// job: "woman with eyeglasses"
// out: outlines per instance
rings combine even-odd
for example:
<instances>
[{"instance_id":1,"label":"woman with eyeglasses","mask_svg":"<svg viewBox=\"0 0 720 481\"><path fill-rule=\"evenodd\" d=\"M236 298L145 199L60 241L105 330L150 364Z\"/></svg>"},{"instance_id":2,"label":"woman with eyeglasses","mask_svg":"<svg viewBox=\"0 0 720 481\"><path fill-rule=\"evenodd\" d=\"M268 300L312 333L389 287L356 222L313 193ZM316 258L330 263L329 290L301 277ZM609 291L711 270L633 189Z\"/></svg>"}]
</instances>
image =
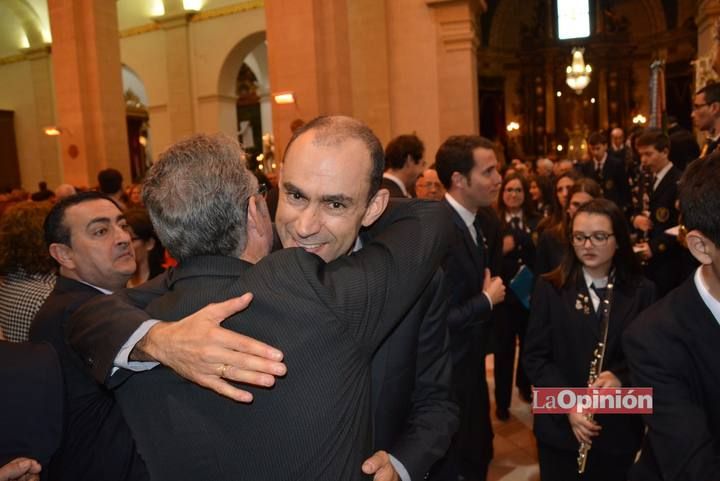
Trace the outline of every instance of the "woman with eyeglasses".
<instances>
[{"instance_id":1,"label":"woman with eyeglasses","mask_svg":"<svg viewBox=\"0 0 720 481\"><path fill-rule=\"evenodd\" d=\"M497 306L494 315L496 319L495 325L496 344L494 354L494 375L495 383L496 415L499 420L508 420L513 388L513 374L515 371L515 383L523 400L530 402L530 385L520 359L515 370L516 339L522 350L528 318L528 309L512 289L512 280L522 268L532 269L535 259L535 230L540 219L533 206L528 183L521 174L506 175L501 185L497 208L503 245L500 275L507 289L505 301Z\"/></svg>"},{"instance_id":2,"label":"woman with eyeglasses","mask_svg":"<svg viewBox=\"0 0 720 481\"><path fill-rule=\"evenodd\" d=\"M638 262L633 252L627 224L621 211L613 202L603 199L594 199L578 208L572 219L568 238L568 254L560 267L539 279L534 291L523 357L527 374L534 387L587 387L591 359L601 337L602 302L607 294L608 283L613 284L608 327L607 345L602 369L592 387L628 387L630 382L627 365L621 344L622 333L639 313L655 301L654 284L642 277ZM577 413L567 414L535 414L534 429L537 442L541 479L547 481L579 480L624 481L639 448L643 430L639 415L596 415L592 421ZM578 449L581 442L591 443L585 473L579 477L577 462Z\"/></svg>"}]
</instances>

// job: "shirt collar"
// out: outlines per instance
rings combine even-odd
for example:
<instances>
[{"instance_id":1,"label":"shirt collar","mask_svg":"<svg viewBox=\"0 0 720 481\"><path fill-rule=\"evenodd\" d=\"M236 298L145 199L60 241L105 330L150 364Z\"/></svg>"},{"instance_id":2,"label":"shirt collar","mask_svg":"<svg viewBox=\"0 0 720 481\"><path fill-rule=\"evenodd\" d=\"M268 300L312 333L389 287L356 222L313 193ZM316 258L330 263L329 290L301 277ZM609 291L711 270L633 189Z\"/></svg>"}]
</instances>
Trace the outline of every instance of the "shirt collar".
<instances>
[{"instance_id":1,"label":"shirt collar","mask_svg":"<svg viewBox=\"0 0 720 481\"><path fill-rule=\"evenodd\" d=\"M659 185L659 184L665 176L673 166L673 162L668 162L668 164L660 171L656 174L655 186Z\"/></svg>"},{"instance_id":2,"label":"shirt collar","mask_svg":"<svg viewBox=\"0 0 720 481\"><path fill-rule=\"evenodd\" d=\"M711 312L716 321L720 324L720 301L713 297L708 290L702 277L702 266L696 270L694 277L694 282L701 298L707 307Z\"/></svg>"},{"instance_id":3,"label":"shirt collar","mask_svg":"<svg viewBox=\"0 0 720 481\"><path fill-rule=\"evenodd\" d=\"M384 172L386 173L383 173L383 177L395 183L400 188L402 192L405 197L410 197L410 196L404 184L399 178L388 172Z\"/></svg>"},{"instance_id":4,"label":"shirt collar","mask_svg":"<svg viewBox=\"0 0 720 481\"><path fill-rule=\"evenodd\" d=\"M472 212L463 206L455 199L448 193L445 193L445 198L447 201L459 215L469 229L473 225L475 220L476 214Z\"/></svg>"},{"instance_id":5,"label":"shirt collar","mask_svg":"<svg viewBox=\"0 0 720 481\"><path fill-rule=\"evenodd\" d=\"M587 287L589 291L592 284L597 288L602 288L607 287L608 280L608 276L598 279L593 279L587 272L584 267L582 268L583 276Z\"/></svg>"},{"instance_id":6,"label":"shirt collar","mask_svg":"<svg viewBox=\"0 0 720 481\"><path fill-rule=\"evenodd\" d=\"M522 210L515 214L511 214L510 212L506 212L505 215L505 219L507 223L510 223L514 217L518 218L522 224L523 218L523 212Z\"/></svg>"},{"instance_id":7,"label":"shirt collar","mask_svg":"<svg viewBox=\"0 0 720 481\"><path fill-rule=\"evenodd\" d=\"M102 288L84 281L79 279L76 280L81 283L82 283L91 287L97 290L106 295L109 295L113 293L112 291Z\"/></svg>"}]
</instances>

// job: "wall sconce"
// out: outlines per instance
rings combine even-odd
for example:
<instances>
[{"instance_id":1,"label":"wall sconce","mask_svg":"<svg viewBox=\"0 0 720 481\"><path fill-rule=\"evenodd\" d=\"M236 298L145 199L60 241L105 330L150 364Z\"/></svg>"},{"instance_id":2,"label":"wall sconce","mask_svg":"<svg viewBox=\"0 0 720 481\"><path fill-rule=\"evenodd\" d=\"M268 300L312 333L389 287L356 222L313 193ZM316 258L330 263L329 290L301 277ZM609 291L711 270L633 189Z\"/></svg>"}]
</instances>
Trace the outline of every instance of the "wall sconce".
<instances>
[{"instance_id":1,"label":"wall sconce","mask_svg":"<svg viewBox=\"0 0 720 481\"><path fill-rule=\"evenodd\" d=\"M276 104L291 104L295 103L295 98L293 92L283 92L279 93L273 94L273 98Z\"/></svg>"},{"instance_id":2,"label":"wall sconce","mask_svg":"<svg viewBox=\"0 0 720 481\"><path fill-rule=\"evenodd\" d=\"M632 120L634 125L644 125L647 121L646 117L641 114L637 114L639 115L634 116Z\"/></svg>"},{"instance_id":3,"label":"wall sconce","mask_svg":"<svg viewBox=\"0 0 720 481\"><path fill-rule=\"evenodd\" d=\"M563 145L559 144L558 144L556 148L556 149L558 152L562 152L563 150Z\"/></svg>"},{"instance_id":4,"label":"wall sconce","mask_svg":"<svg viewBox=\"0 0 720 481\"><path fill-rule=\"evenodd\" d=\"M582 93L583 89L590 83L592 69L590 65L585 63L583 56L584 49L580 48L574 48L572 51L572 64L566 67L566 84L575 91L578 95Z\"/></svg>"},{"instance_id":5,"label":"wall sconce","mask_svg":"<svg viewBox=\"0 0 720 481\"><path fill-rule=\"evenodd\" d=\"M48 136L58 136L67 133L69 134L69 130L67 129L55 126L48 126L43 128L43 132Z\"/></svg>"},{"instance_id":6,"label":"wall sconce","mask_svg":"<svg viewBox=\"0 0 720 481\"><path fill-rule=\"evenodd\" d=\"M511 132L518 131L520 127L519 123L515 122L516 121L511 121L507 126L506 128L508 132Z\"/></svg>"}]
</instances>

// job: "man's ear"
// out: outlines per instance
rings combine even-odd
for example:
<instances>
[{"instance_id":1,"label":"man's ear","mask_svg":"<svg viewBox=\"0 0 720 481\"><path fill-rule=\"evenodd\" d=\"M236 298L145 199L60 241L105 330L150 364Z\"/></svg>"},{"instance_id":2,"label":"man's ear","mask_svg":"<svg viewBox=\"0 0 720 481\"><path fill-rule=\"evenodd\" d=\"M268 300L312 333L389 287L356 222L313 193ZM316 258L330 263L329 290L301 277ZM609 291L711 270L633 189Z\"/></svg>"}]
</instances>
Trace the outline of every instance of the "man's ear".
<instances>
[{"instance_id":1,"label":"man's ear","mask_svg":"<svg viewBox=\"0 0 720 481\"><path fill-rule=\"evenodd\" d=\"M369 203L362 220L362 225L366 227L371 225L379 218L386 208L389 200L390 195L388 189L380 189L372 198Z\"/></svg>"},{"instance_id":2,"label":"man's ear","mask_svg":"<svg viewBox=\"0 0 720 481\"><path fill-rule=\"evenodd\" d=\"M714 243L710 241L707 237L697 230L692 230L686 234L686 243L691 253L701 264L706 265L712 264L712 261L715 249L717 248Z\"/></svg>"},{"instance_id":3,"label":"man's ear","mask_svg":"<svg viewBox=\"0 0 720 481\"><path fill-rule=\"evenodd\" d=\"M52 243L49 247L49 252L50 256L54 259L63 267L73 270L76 266L73 257L73 253L72 249L68 246L64 244L58 243Z\"/></svg>"},{"instance_id":4,"label":"man's ear","mask_svg":"<svg viewBox=\"0 0 720 481\"><path fill-rule=\"evenodd\" d=\"M455 171L454 171L451 176L451 186L462 187L463 183L467 181L467 178L459 172Z\"/></svg>"},{"instance_id":5,"label":"man's ear","mask_svg":"<svg viewBox=\"0 0 720 481\"><path fill-rule=\"evenodd\" d=\"M151 237L148 241L145 242L145 248L148 252L152 251L155 246L156 240L155 242L155 238Z\"/></svg>"}]
</instances>

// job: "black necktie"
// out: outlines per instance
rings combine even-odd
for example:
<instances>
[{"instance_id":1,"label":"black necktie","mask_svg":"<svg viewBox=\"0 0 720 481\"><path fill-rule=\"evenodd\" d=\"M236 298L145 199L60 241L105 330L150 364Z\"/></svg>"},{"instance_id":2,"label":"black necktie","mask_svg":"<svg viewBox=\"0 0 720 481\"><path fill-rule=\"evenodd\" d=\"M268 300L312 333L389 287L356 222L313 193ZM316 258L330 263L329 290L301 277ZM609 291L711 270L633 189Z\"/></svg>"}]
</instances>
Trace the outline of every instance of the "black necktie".
<instances>
[{"instance_id":1,"label":"black necktie","mask_svg":"<svg viewBox=\"0 0 720 481\"><path fill-rule=\"evenodd\" d=\"M487 247L486 240L483 233L481 225L481 217L478 215L476 215L473 224L476 233L477 245L482 259L484 264L486 264L485 260L486 258L486 251Z\"/></svg>"},{"instance_id":2,"label":"black necktie","mask_svg":"<svg viewBox=\"0 0 720 481\"><path fill-rule=\"evenodd\" d=\"M593 282L590 287L597 295L600 301L598 308L596 312L598 319L601 319L602 315L603 308L603 304L607 294L607 287L596 287Z\"/></svg>"},{"instance_id":3,"label":"black necktie","mask_svg":"<svg viewBox=\"0 0 720 481\"><path fill-rule=\"evenodd\" d=\"M510 224L512 229L516 230L520 230L521 229L520 222L520 218L516 216L513 216L511 219Z\"/></svg>"}]
</instances>

